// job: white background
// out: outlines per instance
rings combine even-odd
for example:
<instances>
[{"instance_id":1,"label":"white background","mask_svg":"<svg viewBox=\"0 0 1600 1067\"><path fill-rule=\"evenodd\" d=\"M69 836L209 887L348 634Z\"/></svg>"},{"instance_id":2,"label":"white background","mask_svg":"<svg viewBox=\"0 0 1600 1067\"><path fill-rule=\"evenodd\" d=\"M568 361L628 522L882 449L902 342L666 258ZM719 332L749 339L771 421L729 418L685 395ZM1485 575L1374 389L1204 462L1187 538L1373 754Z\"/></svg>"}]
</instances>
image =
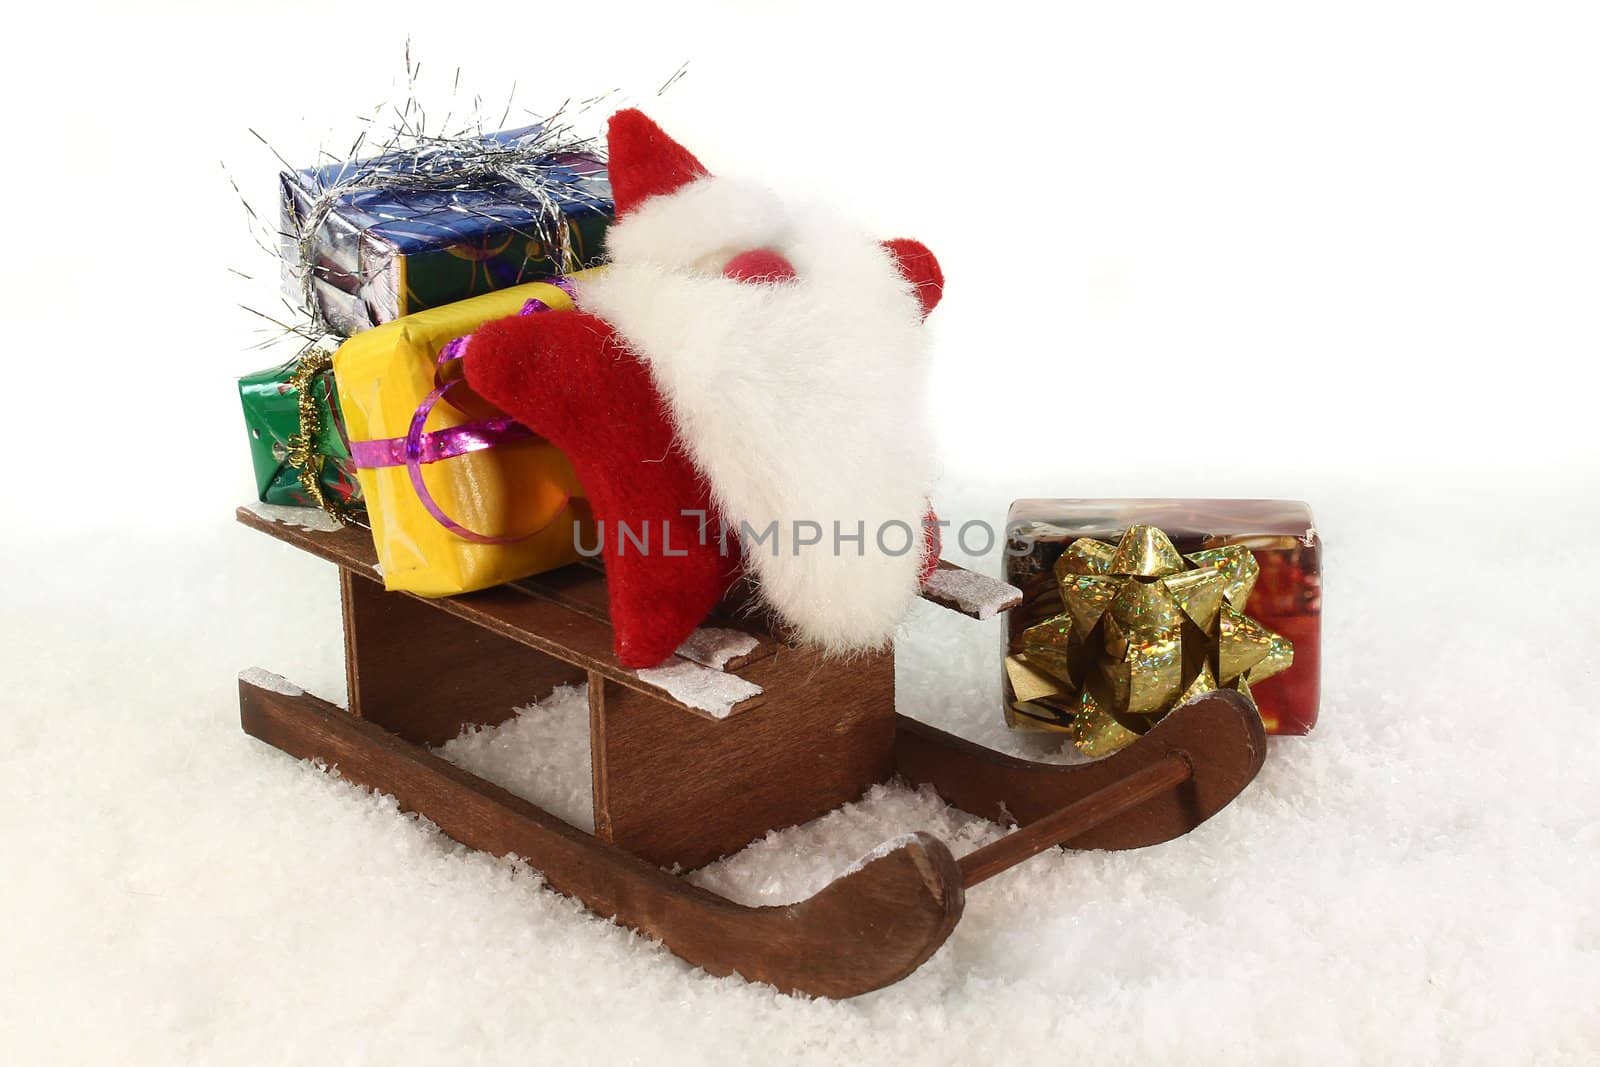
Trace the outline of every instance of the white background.
<instances>
[{"instance_id":1,"label":"white background","mask_svg":"<svg viewBox=\"0 0 1600 1067\"><path fill-rule=\"evenodd\" d=\"M248 484L243 467L219 445L236 427L226 376L262 363L239 350L255 338L235 302L262 303L259 288L231 285L228 267L271 276L221 168L225 162L257 209L272 209L275 162L245 130L254 128L295 161L327 142L342 148L374 105L396 97L408 37L434 101L446 101L458 66L466 90L535 109L620 86L717 168L836 202L879 233L916 235L937 251L949 276L949 301L938 318L940 407L950 468L985 475L1018 468L1018 423L1069 418L1073 433L1109 441L1116 463L1044 462L1062 493L1300 494L1308 470L1359 480L1378 474L1469 482L1486 468L1569 478L1600 458L1587 414L1596 357L1600 151L1595 126L1594 28L1579 5L1345 5L1322 12L1276 4L1117 6L658 5L460 12L442 6L289 4L244 16L197 5L166 14L39 10L43 23L13 36L3 76L13 130L6 171L13 253L5 257L8 303L42 324L106 325L50 374L95 379L73 391L80 419L124 420L126 378L156 369L184 429L159 435L191 474L177 508L146 509L147 486L105 469L88 490L122 522L200 519ZM51 449L55 462L18 464L26 487L42 492L98 449L78 436ZM1134 407L1170 410L1170 436L1121 433ZM22 411L25 428L51 425L54 404ZM658 102L653 91L686 60L689 73Z\"/></svg>"},{"instance_id":2,"label":"white background","mask_svg":"<svg viewBox=\"0 0 1600 1067\"><path fill-rule=\"evenodd\" d=\"M1595 358L1600 355L1600 31L1581 4L503 5L289 3L252 9L196 4L145 11L40 5L10 15L1 71L5 232L0 291L13 380L0 504L3 704L12 750L0 757L0 1055L13 1062L427 1059L691 1059L699 1040L725 1057L1125 1059L1477 1060L1579 1057L1600 1047L1596 771ZM284 357L250 351L275 277L223 169L270 215L277 164L249 127L294 161L350 139L374 104L400 97L407 38L437 110L460 67L463 93L535 109L619 87L714 168L836 203L877 234L917 236L937 252L949 282L933 328L946 519L999 518L1013 496L1289 496L1312 500L1330 545L1325 725L1309 740L1278 743L1263 782L1222 825L1142 860L1066 859L968 919L952 946L902 989L844 1005L806 1004L694 976L491 865L479 865L250 746L233 727L232 674L260 662L336 698L342 685L331 575L230 524L252 485L233 377ZM941 652L942 630L913 618L900 683L946 725L994 741L992 632L955 631L978 652ZM1133 910L1095 912L1072 895L1095 888ZM688 74L659 100L654 90L687 60Z\"/></svg>"}]
</instances>

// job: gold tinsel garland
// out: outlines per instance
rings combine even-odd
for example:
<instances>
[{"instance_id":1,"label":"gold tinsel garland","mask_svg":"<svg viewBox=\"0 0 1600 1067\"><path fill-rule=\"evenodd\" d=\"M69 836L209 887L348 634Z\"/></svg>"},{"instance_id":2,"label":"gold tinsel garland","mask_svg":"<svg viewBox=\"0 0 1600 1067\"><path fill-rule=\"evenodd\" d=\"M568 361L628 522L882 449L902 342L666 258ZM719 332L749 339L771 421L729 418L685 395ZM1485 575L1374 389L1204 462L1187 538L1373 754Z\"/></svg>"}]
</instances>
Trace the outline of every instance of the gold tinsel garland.
<instances>
[{"instance_id":1,"label":"gold tinsel garland","mask_svg":"<svg viewBox=\"0 0 1600 1067\"><path fill-rule=\"evenodd\" d=\"M301 486L316 506L343 524L351 521L353 514L348 505L325 494L321 484L322 467L327 457L316 446L325 429L314 388L317 377L332 370L332 352L320 343L314 343L300 354L296 369L286 382L287 387L296 391L298 432L290 436L286 443L286 462L295 469ZM330 408L334 402L330 384L327 399Z\"/></svg>"}]
</instances>

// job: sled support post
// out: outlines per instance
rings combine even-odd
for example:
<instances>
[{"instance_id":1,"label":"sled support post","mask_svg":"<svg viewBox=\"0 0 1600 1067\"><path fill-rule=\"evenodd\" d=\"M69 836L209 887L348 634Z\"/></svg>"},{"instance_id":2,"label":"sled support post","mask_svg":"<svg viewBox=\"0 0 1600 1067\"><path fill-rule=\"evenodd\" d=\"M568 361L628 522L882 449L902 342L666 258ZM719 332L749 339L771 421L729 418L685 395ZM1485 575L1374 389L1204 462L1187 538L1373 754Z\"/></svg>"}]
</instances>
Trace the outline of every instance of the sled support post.
<instances>
[{"instance_id":1,"label":"sled support post","mask_svg":"<svg viewBox=\"0 0 1600 1067\"><path fill-rule=\"evenodd\" d=\"M344 628L346 671L350 713L411 742L436 746L455 738L466 725L496 725L511 717L514 709L542 698L557 686L583 682L587 672L447 613L430 601L385 592L380 582L343 567L339 573Z\"/></svg>"},{"instance_id":2,"label":"sled support post","mask_svg":"<svg viewBox=\"0 0 1600 1067\"><path fill-rule=\"evenodd\" d=\"M1128 811L1165 791L1173 789L1190 779L1193 770L1183 754L1173 752L1119 780L1101 788L1030 824L959 859L964 888L970 888L1031 857L1074 838L1094 827Z\"/></svg>"},{"instance_id":3,"label":"sled support post","mask_svg":"<svg viewBox=\"0 0 1600 1067\"><path fill-rule=\"evenodd\" d=\"M685 714L682 709L600 677L591 677L589 693L596 836L656 864L692 869L736 851L770 831L802 823L852 801L892 774L896 733L893 703L893 653L875 653L852 660L844 671L811 650L783 647L739 671L742 677L763 687L762 704L722 719Z\"/></svg>"}]
</instances>

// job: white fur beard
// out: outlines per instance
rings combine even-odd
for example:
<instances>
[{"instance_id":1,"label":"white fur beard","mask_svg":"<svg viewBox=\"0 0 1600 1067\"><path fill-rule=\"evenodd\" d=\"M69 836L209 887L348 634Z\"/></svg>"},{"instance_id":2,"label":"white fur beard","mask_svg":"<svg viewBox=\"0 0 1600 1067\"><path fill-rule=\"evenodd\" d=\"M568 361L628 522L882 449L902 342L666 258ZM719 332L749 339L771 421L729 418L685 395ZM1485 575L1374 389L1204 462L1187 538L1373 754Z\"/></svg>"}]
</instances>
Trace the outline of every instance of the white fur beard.
<instances>
[{"instance_id":1,"label":"white fur beard","mask_svg":"<svg viewBox=\"0 0 1600 1067\"><path fill-rule=\"evenodd\" d=\"M838 654L887 644L918 590L925 551L922 523L935 473L926 406L927 355L918 303L888 253L876 242L821 218L795 227L777 248L796 266L798 278L779 284L746 284L688 268L620 262L581 286L579 305L609 321L648 365L675 418L677 433L711 487L713 499L743 544L746 569L754 574L768 603L804 638Z\"/></svg>"}]
</instances>

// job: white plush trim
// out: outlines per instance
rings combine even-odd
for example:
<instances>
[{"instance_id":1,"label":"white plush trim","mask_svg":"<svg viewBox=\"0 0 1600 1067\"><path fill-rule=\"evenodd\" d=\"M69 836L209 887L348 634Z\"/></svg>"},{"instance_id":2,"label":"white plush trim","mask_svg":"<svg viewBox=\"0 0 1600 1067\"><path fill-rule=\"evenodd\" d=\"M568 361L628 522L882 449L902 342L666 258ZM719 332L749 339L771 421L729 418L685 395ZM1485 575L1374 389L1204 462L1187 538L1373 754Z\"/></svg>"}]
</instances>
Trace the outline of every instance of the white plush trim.
<instances>
[{"instance_id":1,"label":"white plush trim","mask_svg":"<svg viewBox=\"0 0 1600 1067\"><path fill-rule=\"evenodd\" d=\"M785 243L755 242L783 253L797 269L795 280L776 284L737 283L707 269L619 259L605 272L580 281L579 305L609 321L647 363L671 409L680 435L728 522L761 531L778 522L776 542L746 547L746 561L768 602L805 637L835 653L863 650L887 644L917 591L924 553L921 524L935 472L925 392L928 369L919 305L890 256L877 242L822 215L797 220ZM836 555L831 534L835 520L847 536L862 522L867 536L859 556L851 541ZM802 547L796 521L814 521L823 527L823 544ZM898 523L911 535L910 551L894 555L906 538ZM887 525L886 551L878 546L876 532ZM641 247L624 241L619 253Z\"/></svg>"},{"instance_id":2,"label":"white plush trim","mask_svg":"<svg viewBox=\"0 0 1600 1067\"><path fill-rule=\"evenodd\" d=\"M788 234L787 218L782 204L769 190L734 179L708 176L686 184L673 193L650 198L610 227L605 238L609 260L619 263L650 263L670 267L686 267L715 256L724 260L739 251L780 245Z\"/></svg>"}]
</instances>

